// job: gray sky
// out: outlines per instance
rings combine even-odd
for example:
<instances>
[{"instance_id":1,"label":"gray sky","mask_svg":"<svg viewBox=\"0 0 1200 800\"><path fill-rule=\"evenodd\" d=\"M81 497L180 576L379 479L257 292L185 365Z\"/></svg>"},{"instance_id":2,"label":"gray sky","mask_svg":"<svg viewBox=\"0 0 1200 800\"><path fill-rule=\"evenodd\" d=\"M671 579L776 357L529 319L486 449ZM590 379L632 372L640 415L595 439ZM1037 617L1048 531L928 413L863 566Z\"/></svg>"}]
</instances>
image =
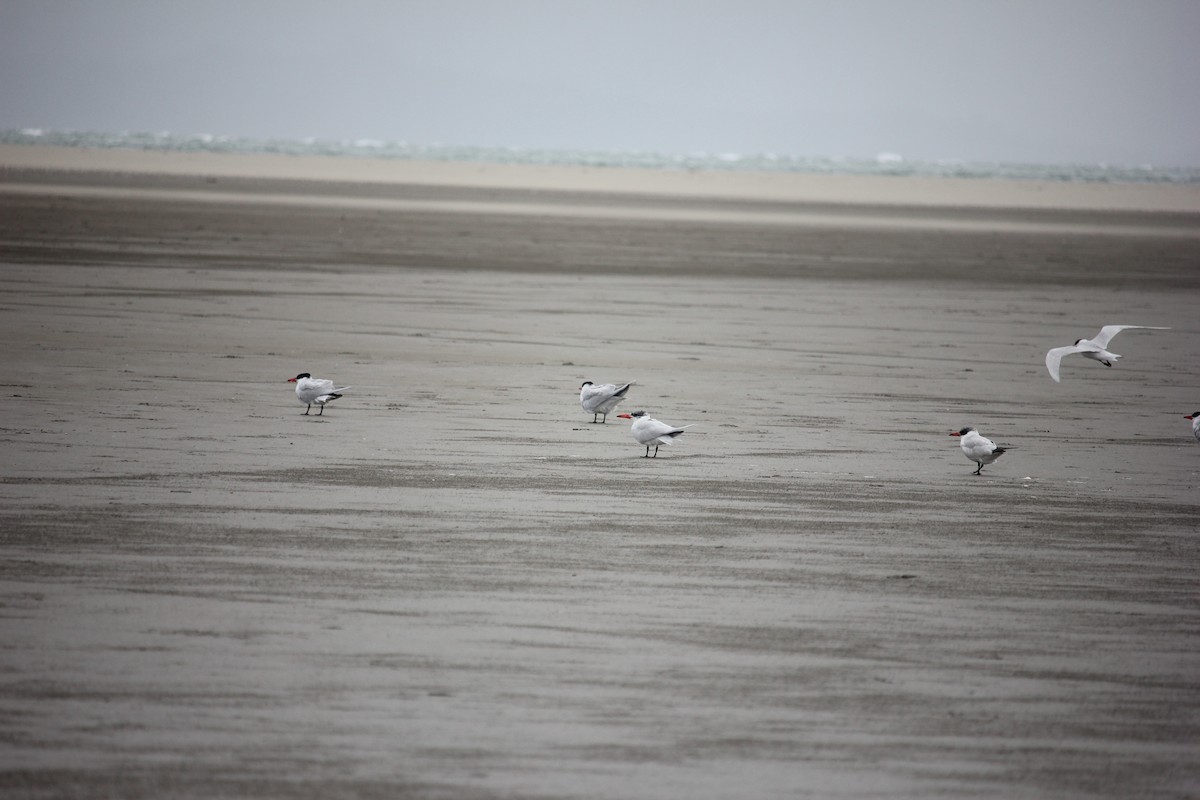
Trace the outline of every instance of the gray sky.
<instances>
[{"instance_id":1,"label":"gray sky","mask_svg":"<svg viewBox=\"0 0 1200 800\"><path fill-rule=\"evenodd\" d=\"M402 2L206 0L0 0L0 127L191 133L260 137L399 140L432 144L870 157L888 151L912 158L1200 166L1200 3L1192 0L864 0L707 2L524 0Z\"/></svg>"}]
</instances>

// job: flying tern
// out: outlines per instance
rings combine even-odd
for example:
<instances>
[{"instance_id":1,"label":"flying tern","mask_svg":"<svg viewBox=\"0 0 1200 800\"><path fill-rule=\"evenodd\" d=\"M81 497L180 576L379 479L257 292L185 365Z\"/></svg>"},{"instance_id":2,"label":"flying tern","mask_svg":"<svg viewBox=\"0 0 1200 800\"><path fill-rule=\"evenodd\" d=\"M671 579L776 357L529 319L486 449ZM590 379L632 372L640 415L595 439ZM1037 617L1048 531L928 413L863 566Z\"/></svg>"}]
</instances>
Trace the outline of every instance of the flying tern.
<instances>
[{"instance_id":1,"label":"flying tern","mask_svg":"<svg viewBox=\"0 0 1200 800\"><path fill-rule=\"evenodd\" d=\"M296 396L301 404L306 404L306 411L303 413L307 416L313 404L320 406L321 410L318 415L323 415L324 406L333 400L340 398L345 391L352 387L335 388L335 384L330 380L312 378L309 373L300 373L294 378L290 378L287 382L296 383Z\"/></svg>"},{"instance_id":2,"label":"flying tern","mask_svg":"<svg viewBox=\"0 0 1200 800\"><path fill-rule=\"evenodd\" d=\"M580 401L583 411L594 414L593 423L597 422L596 417L603 415L602 424L606 422L607 414L615 409L617 405L626 399L626 394L635 381L618 386L613 384L594 385L591 381L585 381L580 388Z\"/></svg>"},{"instance_id":3,"label":"flying tern","mask_svg":"<svg viewBox=\"0 0 1200 800\"><path fill-rule=\"evenodd\" d=\"M655 447L653 458L657 456L659 446L672 444L674 439L694 424L676 427L667 424L650 417L643 411L636 411L629 414L619 414L617 418L632 419L631 431L635 439L641 444L646 446L646 453L644 457L650 457L650 445Z\"/></svg>"},{"instance_id":4,"label":"flying tern","mask_svg":"<svg viewBox=\"0 0 1200 800\"><path fill-rule=\"evenodd\" d=\"M961 450L968 459L978 464L975 475L981 474L982 467L986 464L991 464L1006 452L1006 448L998 447L989 439L981 435L972 427L964 427L960 431L949 433L953 437L961 437L959 442Z\"/></svg>"},{"instance_id":5,"label":"flying tern","mask_svg":"<svg viewBox=\"0 0 1200 800\"><path fill-rule=\"evenodd\" d=\"M1122 325L1107 325L1092 339L1079 339L1073 345L1050 349L1046 355L1045 362L1050 375L1055 382L1060 382L1059 371L1062 358L1072 354L1079 354L1110 367L1122 356L1109 352L1106 347L1115 335L1124 330L1131 329L1169 330L1169 328L1152 326Z\"/></svg>"}]
</instances>

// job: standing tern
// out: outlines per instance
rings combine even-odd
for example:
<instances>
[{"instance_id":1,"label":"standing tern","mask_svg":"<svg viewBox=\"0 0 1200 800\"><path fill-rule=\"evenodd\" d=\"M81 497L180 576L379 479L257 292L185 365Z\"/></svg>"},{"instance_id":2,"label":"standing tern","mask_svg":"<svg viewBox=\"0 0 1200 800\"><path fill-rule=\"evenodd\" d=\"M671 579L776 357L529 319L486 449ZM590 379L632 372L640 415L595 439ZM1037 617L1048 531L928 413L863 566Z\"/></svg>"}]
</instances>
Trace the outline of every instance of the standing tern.
<instances>
[{"instance_id":1,"label":"standing tern","mask_svg":"<svg viewBox=\"0 0 1200 800\"><path fill-rule=\"evenodd\" d=\"M606 423L607 415L620 403L626 399L626 394L630 387L637 382L632 381L619 387L613 384L594 385L591 381L585 381L580 388L580 401L583 411L594 414L593 423L596 423L596 416L604 415L601 424Z\"/></svg>"},{"instance_id":2,"label":"standing tern","mask_svg":"<svg viewBox=\"0 0 1200 800\"><path fill-rule=\"evenodd\" d=\"M1110 367L1122 356L1107 351L1107 347L1112 338L1121 331L1131 329L1169 330L1169 328L1152 326L1124 325L1107 325L1092 339L1079 339L1073 345L1055 348L1048 351L1045 360L1048 371L1055 382L1060 382L1059 372L1061 359L1065 356L1077 353Z\"/></svg>"},{"instance_id":3,"label":"standing tern","mask_svg":"<svg viewBox=\"0 0 1200 800\"><path fill-rule=\"evenodd\" d=\"M660 445L671 445L674 438L684 433L685 429L693 426L694 424L676 427L663 423L649 416L643 411L636 411L629 414L619 414L617 418L632 419L631 431L635 439L641 444L646 446L646 453L644 457L650 457L650 446L653 445L655 449L653 457L656 457Z\"/></svg>"},{"instance_id":4,"label":"standing tern","mask_svg":"<svg viewBox=\"0 0 1200 800\"><path fill-rule=\"evenodd\" d=\"M1183 417L1192 421L1192 427L1195 438L1200 442L1200 410L1190 415Z\"/></svg>"},{"instance_id":5,"label":"standing tern","mask_svg":"<svg viewBox=\"0 0 1200 800\"><path fill-rule=\"evenodd\" d=\"M964 427L960 431L949 433L953 437L961 437L959 445L962 451L968 459L977 463L978 467L973 474L977 475L981 474L982 467L986 464L991 464L1006 452L1005 448L998 447L989 439L981 435L972 427Z\"/></svg>"},{"instance_id":6,"label":"standing tern","mask_svg":"<svg viewBox=\"0 0 1200 800\"><path fill-rule=\"evenodd\" d=\"M300 403L307 406L304 414L308 415L312 404L316 404L322 408L318 415L322 417L325 404L341 397L341 393L352 387L335 388L335 384L331 381L326 379L313 379L309 373L301 373L294 378L290 378L287 382L296 383L296 395Z\"/></svg>"}]
</instances>

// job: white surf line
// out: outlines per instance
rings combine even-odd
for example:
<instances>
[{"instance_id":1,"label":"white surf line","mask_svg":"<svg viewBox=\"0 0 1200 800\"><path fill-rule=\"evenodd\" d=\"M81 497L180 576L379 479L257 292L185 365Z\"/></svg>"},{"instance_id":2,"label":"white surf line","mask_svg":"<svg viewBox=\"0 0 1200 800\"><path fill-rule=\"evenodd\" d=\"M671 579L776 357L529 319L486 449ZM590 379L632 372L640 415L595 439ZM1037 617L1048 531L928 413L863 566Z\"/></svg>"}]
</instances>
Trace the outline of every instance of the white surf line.
<instances>
[{"instance_id":1,"label":"white surf line","mask_svg":"<svg viewBox=\"0 0 1200 800\"><path fill-rule=\"evenodd\" d=\"M474 214L497 214L631 220L750 223L786 226L855 229L877 229L1068 234L1186 238L1200 238L1200 225L1141 225L1020 220L956 219L939 216L935 207L919 207L919 216L895 216L883 214L841 214L795 209L765 210L761 209L656 207L653 203L622 205L589 205L585 203L546 203L352 197L343 195L296 195L292 194L45 184L0 181L0 194L30 195L223 204L257 205Z\"/></svg>"}]
</instances>

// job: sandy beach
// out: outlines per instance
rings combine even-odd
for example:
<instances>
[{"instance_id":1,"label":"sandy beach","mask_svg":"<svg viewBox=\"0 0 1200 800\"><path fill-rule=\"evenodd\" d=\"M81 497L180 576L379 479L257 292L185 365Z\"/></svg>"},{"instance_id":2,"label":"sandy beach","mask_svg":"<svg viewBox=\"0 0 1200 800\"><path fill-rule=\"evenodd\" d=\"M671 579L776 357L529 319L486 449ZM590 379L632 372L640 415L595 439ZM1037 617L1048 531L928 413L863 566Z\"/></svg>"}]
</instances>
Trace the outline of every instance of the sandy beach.
<instances>
[{"instance_id":1,"label":"sandy beach","mask_svg":"<svg viewBox=\"0 0 1200 800\"><path fill-rule=\"evenodd\" d=\"M0 481L0 792L11 798L1173 798L1200 797L1200 446L1183 416L1200 409L1200 188L555 169L0 146L0 324L5 344ZM594 426L577 401L581 381L637 383L624 407L695 428L648 460L621 419ZM1115 323L1170 327L1117 336L1115 368L1069 357L1058 385L1047 376L1043 353ZM304 416L287 379L303 371L352 387L320 416ZM949 433L969 424L1010 450L977 477Z\"/></svg>"}]
</instances>

